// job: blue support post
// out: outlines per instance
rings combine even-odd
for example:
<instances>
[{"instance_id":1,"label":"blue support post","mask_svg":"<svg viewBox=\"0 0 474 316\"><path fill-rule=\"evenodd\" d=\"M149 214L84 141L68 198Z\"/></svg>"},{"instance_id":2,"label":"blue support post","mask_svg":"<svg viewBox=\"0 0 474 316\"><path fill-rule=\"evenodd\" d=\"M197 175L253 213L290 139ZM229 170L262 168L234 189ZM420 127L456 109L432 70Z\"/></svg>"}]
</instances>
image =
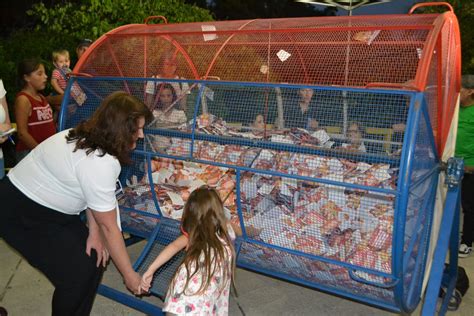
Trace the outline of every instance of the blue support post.
<instances>
[{"instance_id":1,"label":"blue support post","mask_svg":"<svg viewBox=\"0 0 474 316\"><path fill-rule=\"evenodd\" d=\"M457 277L457 256L459 236L460 189L464 168L464 164L462 159L452 157L447 161L446 178L445 182L448 186L448 190L441 222L442 224L440 229L432 264L429 280L422 311L422 316L428 316L435 315L437 306L439 293L443 279L445 280L446 292L439 311L439 315L445 315L449 301L453 293ZM450 251L449 262L449 268L444 272L446 258L448 250ZM445 238L450 235L450 238Z\"/></svg>"},{"instance_id":2,"label":"blue support post","mask_svg":"<svg viewBox=\"0 0 474 316\"><path fill-rule=\"evenodd\" d=\"M136 297L119 291L105 285L101 284L98 289L98 293L108 298L142 312L148 315L155 315L160 316L164 314L161 308L155 305L142 300Z\"/></svg>"}]
</instances>

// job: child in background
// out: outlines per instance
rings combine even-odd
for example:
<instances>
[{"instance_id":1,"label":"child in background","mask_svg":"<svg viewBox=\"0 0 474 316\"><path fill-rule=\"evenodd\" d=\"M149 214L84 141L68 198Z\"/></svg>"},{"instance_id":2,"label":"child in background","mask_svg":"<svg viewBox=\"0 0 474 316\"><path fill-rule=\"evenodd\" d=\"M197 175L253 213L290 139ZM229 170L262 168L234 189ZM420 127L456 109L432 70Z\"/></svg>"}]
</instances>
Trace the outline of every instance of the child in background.
<instances>
[{"instance_id":1,"label":"child in background","mask_svg":"<svg viewBox=\"0 0 474 316\"><path fill-rule=\"evenodd\" d=\"M57 94L64 94L67 84L68 76L71 71L70 67L70 63L69 52L66 50L57 50L52 53L53 63L55 67L52 73L51 84Z\"/></svg>"},{"instance_id":2,"label":"child in background","mask_svg":"<svg viewBox=\"0 0 474 316\"><path fill-rule=\"evenodd\" d=\"M151 78L176 79L185 79L177 75L178 63L176 54L171 51L166 51L160 56L158 73ZM174 89L179 103L178 107L186 112L187 106L187 95L190 94L190 89L189 85L185 82L181 83L177 82L168 82ZM148 81L145 87L145 103L152 109L160 96L158 95L160 82Z\"/></svg>"},{"instance_id":3,"label":"child in background","mask_svg":"<svg viewBox=\"0 0 474 316\"><path fill-rule=\"evenodd\" d=\"M153 110L153 114L155 118L155 122L160 126L174 124L181 124L186 122L186 115L184 111L176 109L177 105L176 104L177 97L176 92L172 85L168 83L163 83L158 86L159 96L156 106Z\"/></svg>"},{"instance_id":4,"label":"child in background","mask_svg":"<svg viewBox=\"0 0 474 316\"><path fill-rule=\"evenodd\" d=\"M261 114L257 114L254 121L251 126L254 129L261 130L265 129L265 127L264 116Z\"/></svg>"},{"instance_id":5,"label":"child in background","mask_svg":"<svg viewBox=\"0 0 474 316\"><path fill-rule=\"evenodd\" d=\"M15 105L15 116L17 127L18 142L16 145L17 163L23 158L40 143L55 134L56 130L53 118L53 111L50 103L52 103L58 110L63 96L51 96L45 97L40 92L45 89L48 77L45 70L44 66L38 58L32 59L26 59L20 62L18 66L18 74L17 80L22 89L16 96Z\"/></svg>"},{"instance_id":6,"label":"child in background","mask_svg":"<svg viewBox=\"0 0 474 316\"><path fill-rule=\"evenodd\" d=\"M69 77L68 77L71 72L70 66L70 62L69 53L67 50L57 50L52 53L53 64L55 68L52 73L51 80L50 81L55 93L59 95L63 95L66 88ZM53 108L53 119L56 125L58 122L59 111Z\"/></svg>"},{"instance_id":7,"label":"child in background","mask_svg":"<svg viewBox=\"0 0 474 316\"><path fill-rule=\"evenodd\" d=\"M174 314L181 315L187 313L199 315L228 315L230 285L233 278L235 267L235 252L233 246L235 234L225 215L223 204L217 191L204 185L192 192L184 208L181 227L183 234L170 244L161 252L142 277L141 290L149 291L154 272L181 250L185 249L186 253L183 262L176 272L168 290L162 311Z\"/></svg>"},{"instance_id":8,"label":"child in background","mask_svg":"<svg viewBox=\"0 0 474 316\"><path fill-rule=\"evenodd\" d=\"M362 133L361 128L358 123L353 122L349 124L348 132L347 134L349 141L349 143L343 143L341 146L342 148L354 151L365 152L366 152L366 148L364 143L363 142L362 137Z\"/></svg>"},{"instance_id":9,"label":"child in background","mask_svg":"<svg viewBox=\"0 0 474 316\"><path fill-rule=\"evenodd\" d=\"M78 44L76 48L77 59L79 60L86 51L92 44L93 43L91 39L82 39Z\"/></svg>"},{"instance_id":10,"label":"child in background","mask_svg":"<svg viewBox=\"0 0 474 316\"><path fill-rule=\"evenodd\" d=\"M69 74L72 72L70 68L70 63L69 52L66 50L58 50L54 51L52 55L55 68L52 73L51 84L55 92L59 95L63 95L67 86L69 78ZM72 86L70 94L80 107L81 107L87 98L85 94L76 81ZM54 111L54 121L57 123L58 111Z\"/></svg>"}]
</instances>

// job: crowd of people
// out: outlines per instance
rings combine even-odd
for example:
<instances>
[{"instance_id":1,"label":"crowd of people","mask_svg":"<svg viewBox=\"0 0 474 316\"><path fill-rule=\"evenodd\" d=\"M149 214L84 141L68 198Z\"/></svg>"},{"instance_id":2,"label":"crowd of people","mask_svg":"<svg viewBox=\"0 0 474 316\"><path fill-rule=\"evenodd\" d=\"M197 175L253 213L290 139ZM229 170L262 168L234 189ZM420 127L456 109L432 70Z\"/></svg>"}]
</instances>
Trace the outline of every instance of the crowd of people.
<instances>
[{"instance_id":1,"label":"crowd of people","mask_svg":"<svg viewBox=\"0 0 474 316\"><path fill-rule=\"evenodd\" d=\"M127 287L134 294L139 295L149 292L154 273L178 252L185 251L184 260L176 272L167 293L163 310L174 314L193 313L212 313L227 314L230 288L233 280L236 256L233 244L235 233L226 216L221 198L216 190L206 186L201 187L192 192L186 202L181 222L182 235L165 248L141 277L133 268L122 235L115 187L123 165L130 163L130 154L135 148L138 140L144 137L143 128L152 121L159 125L182 124L187 121L186 112L189 85L176 82L150 81L146 83L144 101L118 90L106 97L90 118L73 128L57 133L54 112L59 109L71 70L69 52L64 49L53 52L54 69L51 78L54 95L44 96L42 92L46 86L48 77L44 64L38 59L25 59L18 66L18 83L21 90L16 96L14 108L17 135L16 164L4 178L3 156L0 149L0 195L3 205L0 215L0 236L46 276L55 287L52 303L53 315L89 315L108 258L113 260ZM464 258L471 253L473 238L473 205L471 194L474 150L469 140L473 134L472 107L474 103L473 88L464 87L461 92L460 129L457 154L466 159L466 173L463 181L462 202L464 213L463 238L458 254ZM282 99L279 89L276 94L280 102L274 128L319 130L323 118L313 97L314 90L305 88L297 90L293 98ZM342 149L365 152L364 129L360 122L349 122L346 140L339 145ZM160 61L161 69L153 77L159 79L183 79L176 74L176 55L165 53ZM3 84L0 79L0 132L9 131L12 127ZM250 127L256 130L267 129L264 114L258 113ZM82 40L75 51L79 58L93 41ZM10 134L0 137L0 144L11 139ZM81 220L80 213L85 213L86 221Z\"/></svg>"},{"instance_id":2,"label":"crowd of people","mask_svg":"<svg viewBox=\"0 0 474 316\"><path fill-rule=\"evenodd\" d=\"M215 189L203 187L194 191L187 202L183 218L183 235L169 246L142 277L133 269L122 235L115 190L122 165L130 164L130 155L139 139L144 138L143 127L157 117L161 121L181 122L186 120L183 109L171 108L179 97L184 100L186 91L169 83L161 83L155 87L158 93L156 101L150 106L125 92L117 91L106 97L90 118L73 128L56 133L53 110L59 107L67 84L70 64L68 51L60 50L53 53L55 68L50 82L56 94L48 96L42 94L48 79L44 65L39 59L25 59L18 65L18 82L21 90L16 97L14 107L17 135L17 163L0 182L0 198L4 206L0 215L0 236L52 282L55 288L52 301L52 315L89 315L105 267L110 257L114 261L128 289L137 296L147 292L154 272L169 255L186 248L185 261L176 275L164 309L178 314L191 308L205 308L209 312L227 313L231 279L235 265L235 253L232 242L235 235L224 212L223 203ZM11 127L5 89L0 80L0 132L9 131ZM1 143L13 138L6 134L0 138ZM82 46L78 48L78 57L84 51ZM85 212L86 221L82 220L80 214ZM169 76L166 72L159 76ZM194 271L189 278L189 271ZM89 44L83 41L80 45Z\"/></svg>"}]
</instances>

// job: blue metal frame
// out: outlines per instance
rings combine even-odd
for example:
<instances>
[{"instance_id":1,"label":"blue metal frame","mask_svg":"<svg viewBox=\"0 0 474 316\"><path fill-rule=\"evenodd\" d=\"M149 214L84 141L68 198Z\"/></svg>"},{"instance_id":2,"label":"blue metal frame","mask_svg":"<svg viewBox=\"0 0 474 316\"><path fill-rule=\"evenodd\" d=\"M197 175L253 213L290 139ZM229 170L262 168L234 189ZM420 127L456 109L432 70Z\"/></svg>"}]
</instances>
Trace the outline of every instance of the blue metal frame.
<instances>
[{"instance_id":1,"label":"blue metal frame","mask_svg":"<svg viewBox=\"0 0 474 316\"><path fill-rule=\"evenodd\" d=\"M425 199L423 209L429 215L424 218L420 215L418 220L427 219L427 217L429 221L420 234L418 244L425 244L427 248L429 245L429 239L432 226L431 226L433 215L432 217L432 212L435 202L436 192L437 190L438 174L434 174L430 182L431 184L431 194ZM417 306L421 299L421 287L420 280L413 278L406 294L407 300L402 302L404 303L402 310L411 313ZM419 251L416 260L417 262L421 262L424 264L417 265L412 275L420 275L422 281L425 273L427 253L428 249L424 249L426 251ZM407 266L409 256L415 245L416 240L414 237L407 249L403 267L404 269L404 273ZM419 285L419 291L415 292L416 286Z\"/></svg>"},{"instance_id":2,"label":"blue metal frame","mask_svg":"<svg viewBox=\"0 0 474 316\"><path fill-rule=\"evenodd\" d=\"M436 311L439 292L442 283L443 275L447 283L447 288L445 297L443 299L439 313L441 315L445 314L456 283L457 276L459 232L460 196L460 186L464 168L463 160L458 158L449 158L448 164L446 181L448 188L443 214L441 222L443 223L440 228L432 265L424 303L422 311L422 316L434 315ZM445 272L445 260L448 250L450 251L448 272ZM450 235L450 238L445 238Z\"/></svg>"},{"instance_id":3,"label":"blue metal frame","mask_svg":"<svg viewBox=\"0 0 474 316\"><path fill-rule=\"evenodd\" d=\"M142 312L148 315L153 315L160 316L164 314L161 308L153 304L151 304L136 297L119 291L108 286L103 284L101 284L98 289L98 293L106 297L137 310Z\"/></svg>"},{"instance_id":4,"label":"blue metal frame","mask_svg":"<svg viewBox=\"0 0 474 316\"><path fill-rule=\"evenodd\" d=\"M416 307L421 298L422 285L426 267L429 247L429 241L432 225L439 173L442 169L439 165L439 157L437 153L437 149L433 133L429 132L427 134L435 159L431 170L425 175L411 184L411 187L417 186L424 181L429 181L428 177L434 173L435 175L431 181L432 184L431 195L425 196L424 206L422 209L426 214L425 221L427 221L423 231L420 236L424 240L420 240L419 247L424 246L423 248L418 248L420 249L416 260L422 264L417 265L412 274L416 276L419 271L420 280L414 278L411 283L405 300L403 302L402 310L411 313ZM424 120L423 122L426 126L427 131L432 131L431 123L428 111L428 107L425 99L423 97L423 101L421 104L421 115L420 120ZM411 253L409 248L406 252L407 260L410 253ZM403 269L407 268L405 259ZM422 220L422 215L419 213L419 219ZM417 284L419 290L415 292Z\"/></svg>"},{"instance_id":5,"label":"blue metal frame","mask_svg":"<svg viewBox=\"0 0 474 316\"><path fill-rule=\"evenodd\" d=\"M407 120L406 131L410 132L405 132L402 150L399 177L397 187L399 191L399 197L396 202L394 217L394 230L392 246L392 273L402 279L403 266L403 248L406 218L405 213L408 203L408 199L410 183L410 176L412 168L412 163L414 155L421 105L423 101L423 95L417 94L411 102ZM403 307L403 282L399 282L394 291L396 304Z\"/></svg>"},{"instance_id":6,"label":"blue metal frame","mask_svg":"<svg viewBox=\"0 0 474 316\"><path fill-rule=\"evenodd\" d=\"M387 90L288 84L279 84L244 82L147 78L146 81L189 83L199 85L199 90L194 107L194 118L198 115L202 97L207 86L228 86L274 88L289 88L293 89L308 88L324 91L334 91L407 96L411 99L407 120L406 130L400 159L368 153L350 156L353 160L371 162L388 163L392 166L399 166L399 177L396 190L377 188L342 182L288 174L270 170L259 170L245 166L237 166L194 158L194 149L195 141L213 142L219 144L228 143L228 138L221 136L198 134L196 126L198 122L194 120L191 134L163 129L145 130L146 134L190 139L189 155L179 156L136 150L137 153L142 154L148 163L148 182L153 187L150 162L152 155L177 160L182 160L234 169L236 174L237 211L243 232L243 236L237 240L237 253L240 253L241 246L245 243L266 247L293 255L310 259L345 268L353 280L376 287L393 289L394 305L382 300L366 297L349 292L341 288L334 288L248 264L237 260L239 266L248 269L340 295L397 312L410 312L415 308L419 300L417 288L423 280L416 277L424 274L426 259L426 251L421 251L416 258L417 262L421 260L422 264L416 266L413 272L414 276L405 292L403 279L409 257L417 243L427 249L432 217L430 211L434 204L434 198L427 198L423 204L426 214L420 213L416 221L429 220L428 224L409 242L408 249L404 252L404 244L407 208L410 188L426 181L436 183L438 168L433 169L412 184L410 177L414 168L413 164L420 121L424 118L428 131L431 130L427 106L422 93L400 90ZM387 273L270 244L249 238L245 228L242 210L240 184L242 172L249 172L324 184L391 195L395 197L392 245L392 272ZM449 225L442 225L433 263L423 315L430 315L435 305L443 271L444 259L449 242L441 237L451 233L449 244L451 251L449 275L444 278L448 280L448 293L453 290L457 263L458 226L454 225L459 217L459 186L453 179L459 179L459 174L451 172L459 170L450 165L452 170L448 173L451 181L442 222ZM262 140L250 140L242 138L230 138L234 144L256 148L276 150L297 153L335 157L347 157L343 154L332 150L309 148L286 144L277 144ZM141 300L102 285L99 290L101 294L149 314L162 314L161 309ZM72 84L77 81L96 81L143 82L144 78L124 78L108 77L74 78L68 82L60 116L60 129L64 129L66 112ZM134 265L135 270L145 258L165 221L174 221L163 217L156 194L152 189L152 196L158 215L137 210L133 211L143 215L156 218L160 221L150 236L150 240ZM360 278L351 271L362 271L378 277L389 279L388 283L372 282ZM433 133L428 133L434 154L436 150ZM433 183L430 196L435 196L436 184ZM454 201L456 205L454 211L448 205Z\"/></svg>"},{"instance_id":7,"label":"blue metal frame","mask_svg":"<svg viewBox=\"0 0 474 316\"><path fill-rule=\"evenodd\" d=\"M379 301L361 296L355 295L353 293L333 288L317 283L305 281L300 278L295 278L287 275L283 277L281 273L277 273L263 268L247 264L239 263L238 266L245 269L267 275L280 279L283 279L294 283L303 285L308 287L317 289L325 292L334 294L352 299L358 301L394 312L401 312L398 308L392 305L388 304L384 301Z\"/></svg>"}]
</instances>

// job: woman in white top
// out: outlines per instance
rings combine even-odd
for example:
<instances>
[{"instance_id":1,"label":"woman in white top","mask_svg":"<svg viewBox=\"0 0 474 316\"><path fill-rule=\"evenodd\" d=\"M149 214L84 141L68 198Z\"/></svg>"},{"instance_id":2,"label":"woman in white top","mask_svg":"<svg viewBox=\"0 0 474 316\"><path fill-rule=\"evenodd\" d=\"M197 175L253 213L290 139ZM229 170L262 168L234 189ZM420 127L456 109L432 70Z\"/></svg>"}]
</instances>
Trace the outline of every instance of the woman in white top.
<instances>
[{"instance_id":1,"label":"woman in white top","mask_svg":"<svg viewBox=\"0 0 474 316\"><path fill-rule=\"evenodd\" d=\"M0 78L0 132L8 131L11 127L10 122L8 107L6 100L6 91L3 84L3 82ZM1 180L4 176L4 160L2 148L0 148L0 178ZM0 137L0 144L4 142L9 138L6 137Z\"/></svg>"},{"instance_id":2,"label":"woman in white top","mask_svg":"<svg viewBox=\"0 0 474 316\"><path fill-rule=\"evenodd\" d=\"M143 126L153 117L145 104L124 92L114 92L105 99L89 120L81 123L75 128L55 134L37 146L0 181L0 200L2 204L0 215L0 237L27 259L29 263L45 274L55 287L52 303L52 315L89 315L102 273L110 255L124 279L125 285L135 294L139 294L140 277L133 269L121 233L118 208L115 193L117 180L121 170L121 164L129 164L131 151L135 148L138 138L143 138ZM87 217L87 225L81 220L79 214L85 209Z\"/></svg>"}]
</instances>

